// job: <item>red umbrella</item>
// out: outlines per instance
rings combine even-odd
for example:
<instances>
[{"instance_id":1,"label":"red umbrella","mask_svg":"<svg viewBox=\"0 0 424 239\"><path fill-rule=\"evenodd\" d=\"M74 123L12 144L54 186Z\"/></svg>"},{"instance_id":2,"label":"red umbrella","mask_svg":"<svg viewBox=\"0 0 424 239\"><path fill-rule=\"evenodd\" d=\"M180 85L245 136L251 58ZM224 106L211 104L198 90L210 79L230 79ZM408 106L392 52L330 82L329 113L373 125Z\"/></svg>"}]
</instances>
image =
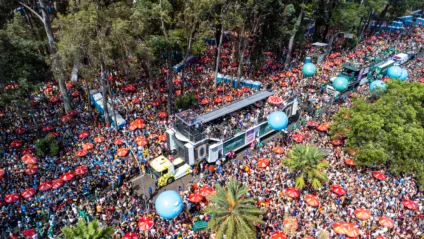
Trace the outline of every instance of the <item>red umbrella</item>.
<instances>
[{"instance_id":1,"label":"red umbrella","mask_svg":"<svg viewBox=\"0 0 424 239\"><path fill-rule=\"evenodd\" d=\"M338 185L333 185L332 187L332 191L337 194L341 196L346 194L347 193L346 189L345 189L342 187Z\"/></svg>"},{"instance_id":2,"label":"red umbrella","mask_svg":"<svg viewBox=\"0 0 424 239\"><path fill-rule=\"evenodd\" d=\"M127 156L127 155L129 151L128 149L124 148L120 148L119 150L118 148L117 154L119 157L123 157Z\"/></svg>"},{"instance_id":3,"label":"red umbrella","mask_svg":"<svg viewBox=\"0 0 424 239\"><path fill-rule=\"evenodd\" d=\"M287 239L286 235L281 231L276 231L275 233L271 235L271 239Z\"/></svg>"},{"instance_id":4,"label":"red umbrella","mask_svg":"<svg viewBox=\"0 0 424 239\"><path fill-rule=\"evenodd\" d=\"M14 148L18 148L22 146L22 141L16 139L14 140L10 143L10 147Z\"/></svg>"},{"instance_id":5,"label":"red umbrella","mask_svg":"<svg viewBox=\"0 0 424 239\"><path fill-rule=\"evenodd\" d=\"M411 200L405 199L404 198L402 202L404 206L405 207L411 210L418 210L418 204L415 202Z\"/></svg>"},{"instance_id":6,"label":"red umbrella","mask_svg":"<svg viewBox=\"0 0 424 239\"><path fill-rule=\"evenodd\" d=\"M167 117L167 113L165 112L160 112L159 114L158 112L158 117L161 118L166 118Z\"/></svg>"},{"instance_id":7,"label":"red umbrella","mask_svg":"<svg viewBox=\"0 0 424 239\"><path fill-rule=\"evenodd\" d=\"M26 199L28 199L34 195L35 195L36 191L36 189L32 188L28 188L24 190L21 194L22 197Z\"/></svg>"},{"instance_id":8,"label":"red umbrella","mask_svg":"<svg viewBox=\"0 0 424 239\"><path fill-rule=\"evenodd\" d=\"M78 115L78 112L75 110L71 110L66 114L69 116L74 116Z\"/></svg>"},{"instance_id":9,"label":"red umbrella","mask_svg":"<svg viewBox=\"0 0 424 239\"><path fill-rule=\"evenodd\" d=\"M386 176L385 176L384 172L380 171L376 171L372 173L374 177L380 180L384 180L382 181L386 180Z\"/></svg>"},{"instance_id":10,"label":"red umbrella","mask_svg":"<svg viewBox=\"0 0 424 239\"><path fill-rule=\"evenodd\" d=\"M20 199L20 195L18 194L8 194L10 195L6 195L4 199L5 202L8 203L13 203L19 200Z\"/></svg>"},{"instance_id":11,"label":"red umbrella","mask_svg":"<svg viewBox=\"0 0 424 239\"><path fill-rule=\"evenodd\" d=\"M59 99L57 96L53 96L49 98L49 101L52 103L56 103L60 100Z\"/></svg>"},{"instance_id":12,"label":"red umbrella","mask_svg":"<svg viewBox=\"0 0 424 239\"><path fill-rule=\"evenodd\" d=\"M384 216L382 217L380 217L379 220L380 225L382 225L384 227L389 228L389 229L394 227L394 221L388 217Z\"/></svg>"},{"instance_id":13,"label":"red umbrella","mask_svg":"<svg viewBox=\"0 0 424 239\"><path fill-rule=\"evenodd\" d=\"M342 145L342 141L339 139L335 140L332 140L331 143L332 144L335 146L337 146Z\"/></svg>"},{"instance_id":14,"label":"red umbrella","mask_svg":"<svg viewBox=\"0 0 424 239\"><path fill-rule=\"evenodd\" d=\"M317 127L318 132L319 131L324 132L328 131L329 127L329 124L327 123L325 123L320 125Z\"/></svg>"},{"instance_id":15,"label":"red umbrella","mask_svg":"<svg viewBox=\"0 0 424 239\"><path fill-rule=\"evenodd\" d=\"M75 175L75 174L71 172L68 172L63 174L59 177L64 181L71 181Z\"/></svg>"},{"instance_id":16,"label":"red umbrella","mask_svg":"<svg viewBox=\"0 0 424 239\"><path fill-rule=\"evenodd\" d=\"M80 93L79 91L75 91L71 93L71 96L73 97L77 97L81 94Z\"/></svg>"},{"instance_id":17,"label":"red umbrella","mask_svg":"<svg viewBox=\"0 0 424 239\"><path fill-rule=\"evenodd\" d=\"M140 238L137 236L139 235L133 232L131 232L126 234L121 238L124 239L136 239Z\"/></svg>"},{"instance_id":18,"label":"red umbrella","mask_svg":"<svg viewBox=\"0 0 424 239\"><path fill-rule=\"evenodd\" d=\"M296 219L295 218L291 218L291 220L285 219L283 220L283 224L284 228L285 228L291 231L296 231L298 228L298 223Z\"/></svg>"},{"instance_id":19,"label":"red umbrella","mask_svg":"<svg viewBox=\"0 0 424 239\"><path fill-rule=\"evenodd\" d=\"M132 102L135 104L139 104L141 102L139 98L135 98L131 100L133 101Z\"/></svg>"},{"instance_id":20,"label":"red umbrella","mask_svg":"<svg viewBox=\"0 0 424 239\"><path fill-rule=\"evenodd\" d=\"M88 151L84 149L77 151L76 154L77 157L83 157L87 155L88 153Z\"/></svg>"},{"instance_id":21,"label":"red umbrella","mask_svg":"<svg viewBox=\"0 0 424 239\"><path fill-rule=\"evenodd\" d=\"M33 153L34 149L32 148L27 148L23 150L22 150L21 154L22 152L22 155L31 154Z\"/></svg>"},{"instance_id":22,"label":"red umbrella","mask_svg":"<svg viewBox=\"0 0 424 239\"><path fill-rule=\"evenodd\" d=\"M73 84L71 82L67 82L69 83L66 83L66 88L68 88L68 89L73 87Z\"/></svg>"},{"instance_id":23,"label":"red umbrella","mask_svg":"<svg viewBox=\"0 0 424 239\"><path fill-rule=\"evenodd\" d=\"M356 238L360 233L359 234L359 229L356 225L349 223L346 226L346 233L345 233L348 237L352 238Z\"/></svg>"},{"instance_id":24,"label":"red umbrella","mask_svg":"<svg viewBox=\"0 0 424 239\"><path fill-rule=\"evenodd\" d=\"M172 82L174 82L174 84L178 85L182 82L181 81L180 79L176 79Z\"/></svg>"},{"instance_id":25,"label":"red umbrella","mask_svg":"<svg viewBox=\"0 0 424 239\"><path fill-rule=\"evenodd\" d=\"M151 103L153 104L151 105L156 107L160 105L160 102L158 101L154 101Z\"/></svg>"},{"instance_id":26,"label":"red umbrella","mask_svg":"<svg viewBox=\"0 0 424 239\"><path fill-rule=\"evenodd\" d=\"M25 173L29 175L33 175L34 174L38 171L38 167L36 166L32 166L34 167L30 167L26 169L25 168Z\"/></svg>"},{"instance_id":27,"label":"red umbrella","mask_svg":"<svg viewBox=\"0 0 424 239\"><path fill-rule=\"evenodd\" d=\"M95 138L94 137L94 141L97 143L100 143L105 141L105 137L99 136Z\"/></svg>"},{"instance_id":28,"label":"red umbrella","mask_svg":"<svg viewBox=\"0 0 424 239\"><path fill-rule=\"evenodd\" d=\"M219 86L215 89L219 92L225 91L224 90L223 86Z\"/></svg>"},{"instance_id":29,"label":"red umbrella","mask_svg":"<svg viewBox=\"0 0 424 239\"><path fill-rule=\"evenodd\" d=\"M269 161L265 159L260 159L258 162L258 167L261 168L265 168L269 165Z\"/></svg>"},{"instance_id":30,"label":"red umbrella","mask_svg":"<svg viewBox=\"0 0 424 239\"><path fill-rule=\"evenodd\" d=\"M158 140L162 142L166 142L167 138L166 135L160 135L159 137L158 135Z\"/></svg>"},{"instance_id":31,"label":"red umbrella","mask_svg":"<svg viewBox=\"0 0 424 239\"><path fill-rule=\"evenodd\" d=\"M83 150L90 150L94 148L94 144L92 143L87 143L82 146Z\"/></svg>"},{"instance_id":32,"label":"red umbrella","mask_svg":"<svg viewBox=\"0 0 424 239\"><path fill-rule=\"evenodd\" d=\"M78 136L79 139L84 139L88 137L89 135L89 133L84 131L85 132L81 132Z\"/></svg>"},{"instance_id":33,"label":"red umbrella","mask_svg":"<svg viewBox=\"0 0 424 239\"><path fill-rule=\"evenodd\" d=\"M34 229L28 229L24 231L23 230L22 234L27 237L33 237L36 233Z\"/></svg>"},{"instance_id":34,"label":"red umbrella","mask_svg":"<svg viewBox=\"0 0 424 239\"><path fill-rule=\"evenodd\" d=\"M28 165L31 164L36 164L37 162L37 158L33 156L28 158L27 157L24 161L23 159L23 162ZM26 154L25 156L27 156Z\"/></svg>"},{"instance_id":35,"label":"red umbrella","mask_svg":"<svg viewBox=\"0 0 424 239\"><path fill-rule=\"evenodd\" d=\"M204 197L206 197L210 195L214 190L211 187L207 186L202 186L204 187L200 188L199 193L198 191L199 195L200 195Z\"/></svg>"},{"instance_id":36,"label":"red umbrella","mask_svg":"<svg viewBox=\"0 0 424 239\"><path fill-rule=\"evenodd\" d=\"M34 157L32 154L26 154L22 156L21 159L23 161L29 160L30 159Z\"/></svg>"},{"instance_id":37,"label":"red umbrella","mask_svg":"<svg viewBox=\"0 0 424 239\"><path fill-rule=\"evenodd\" d=\"M371 216L371 212L368 210L363 208L359 208L354 211L355 216L359 219L362 220L366 220L370 218Z\"/></svg>"},{"instance_id":38,"label":"red umbrella","mask_svg":"<svg viewBox=\"0 0 424 239\"><path fill-rule=\"evenodd\" d=\"M147 231L151 229L154 223L153 219L149 217L143 217L139 220L138 225L139 229L144 230L142 231Z\"/></svg>"},{"instance_id":39,"label":"red umbrella","mask_svg":"<svg viewBox=\"0 0 424 239\"><path fill-rule=\"evenodd\" d=\"M117 145L122 145L124 143L122 139L119 138L119 139L114 140L114 144Z\"/></svg>"},{"instance_id":40,"label":"red umbrella","mask_svg":"<svg viewBox=\"0 0 424 239\"><path fill-rule=\"evenodd\" d=\"M250 92L250 89L246 87L243 87L242 90L245 94L246 93Z\"/></svg>"},{"instance_id":41,"label":"red umbrella","mask_svg":"<svg viewBox=\"0 0 424 239\"><path fill-rule=\"evenodd\" d=\"M224 99L226 102L230 102L234 99L230 96L224 96Z\"/></svg>"},{"instance_id":42,"label":"red umbrella","mask_svg":"<svg viewBox=\"0 0 424 239\"><path fill-rule=\"evenodd\" d=\"M0 177L3 177L5 173L5 170L1 168L0 169Z\"/></svg>"},{"instance_id":43,"label":"red umbrella","mask_svg":"<svg viewBox=\"0 0 424 239\"><path fill-rule=\"evenodd\" d=\"M42 182L41 184L40 182L39 188L38 186L39 191L46 191L51 189L52 187L52 183L50 182Z\"/></svg>"},{"instance_id":44,"label":"red umbrella","mask_svg":"<svg viewBox=\"0 0 424 239\"><path fill-rule=\"evenodd\" d=\"M284 153L284 149L281 147L275 147L273 150L274 153L279 154L283 154Z\"/></svg>"},{"instance_id":45,"label":"red umbrella","mask_svg":"<svg viewBox=\"0 0 424 239\"><path fill-rule=\"evenodd\" d=\"M143 146L143 147L147 145L148 145L148 143L147 139L143 138L145 137L139 138L141 136L138 136L135 140L138 146Z\"/></svg>"},{"instance_id":46,"label":"red umbrella","mask_svg":"<svg viewBox=\"0 0 424 239\"><path fill-rule=\"evenodd\" d=\"M314 207L318 207L320 205L320 201L319 201L318 197L317 197L313 195L306 195L304 198L305 202L310 206Z\"/></svg>"},{"instance_id":47,"label":"red umbrella","mask_svg":"<svg viewBox=\"0 0 424 239\"><path fill-rule=\"evenodd\" d=\"M201 105L205 105L209 103L208 99L205 98L201 100L200 103Z\"/></svg>"},{"instance_id":48,"label":"red umbrella","mask_svg":"<svg viewBox=\"0 0 424 239\"><path fill-rule=\"evenodd\" d=\"M308 124L308 126L313 127L319 126L317 125L320 123L313 121L309 121Z\"/></svg>"},{"instance_id":49,"label":"red umbrella","mask_svg":"<svg viewBox=\"0 0 424 239\"><path fill-rule=\"evenodd\" d=\"M296 134L292 135L293 140L298 143L300 143L304 141L304 136L300 134Z\"/></svg>"},{"instance_id":50,"label":"red umbrella","mask_svg":"<svg viewBox=\"0 0 424 239\"><path fill-rule=\"evenodd\" d=\"M298 198L300 195L300 191L298 189L294 188L290 187L292 188L287 188L285 191L286 195L292 198Z\"/></svg>"},{"instance_id":51,"label":"red umbrella","mask_svg":"<svg viewBox=\"0 0 424 239\"><path fill-rule=\"evenodd\" d=\"M345 163L348 165L352 166L356 166L356 162L352 159L347 158L346 160L345 158Z\"/></svg>"},{"instance_id":52,"label":"red umbrella","mask_svg":"<svg viewBox=\"0 0 424 239\"><path fill-rule=\"evenodd\" d=\"M15 132L18 134L24 134L26 131L27 130L23 127L19 127L15 129Z\"/></svg>"},{"instance_id":53,"label":"red umbrella","mask_svg":"<svg viewBox=\"0 0 424 239\"><path fill-rule=\"evenodd\" d=\"M85 174L88 170L89 169L85 166L80 166L76 167L74 172L75 172L76 175L81 175Z\"/></svg>"},{"instance_id":54,"label":"red umbrella","mask_svg":"<svg viewBox=\"0 0 424 239\"><path fill-rule=\"evenodd\" d=\"M64 181L61 179L54 179L56 180L52 180L52 189L56 189L61 187L62 185L63 187Z\"/></svg>"},{"instance_id":55,"label":"red umbrella","mask_svg":"<svg viewBox=\"0 0 424 239\"><path fill-rule=\"evenodd\" d=\"M279 105L283 103L283 101L280 97L276 96L272 95L274 96L270 96L267 101L269 101L267 102L273 105Z\"/></svg>"},{"instance_id":56,"label":"red umbrella","mask_svg":"<svg viewBox=\"0 0 424 239\"><path fill-rule=\"evenodd\" d=\"M218 97L214 99L214 103L221 103L222 102L222 98Z\"/></svg>"},{"instance_id":57,"label":"red umbrella","mask_svg":"<svg viewBox=\"0 0 424 239\"><path fill-rule=\"evenodd\" d=\"M73 118L69 115L64 115L66 116L62 116L61 121L64 123L72 119Z\"/></svg>"},{"instance_id":58,"label":"red umbrella","mask_svg":"<svg viewBox=\"0 0 424 239\"><path fill-rule=\"evenodd\" d=\"M193 193L189 195L188 198L189 201L196 203L200 202L203 198L203 196L200 196L202 195L195 193Z\"/></svg>"},{"instance_id":59,"label":"red umbrella","mask_svg":"<svg viewBox=\"0 0 424 239\"><path fill-rule=\"evenodd\" d=\"M181 90L175 90L175 94L178 96L181 95Z\"/></svg>"},{"instance_id":60,"label":"red umbrella","mask_svg":"<svg viewBox=\"0 0 424 239\"><path fill-rule=\"evenodd\" d=\"M341 234L346 234L346 232L348 228L349 224L347 223L342 222L338 222L333 224L333 229L336 233Z\"/></svg>"}]
</instances>

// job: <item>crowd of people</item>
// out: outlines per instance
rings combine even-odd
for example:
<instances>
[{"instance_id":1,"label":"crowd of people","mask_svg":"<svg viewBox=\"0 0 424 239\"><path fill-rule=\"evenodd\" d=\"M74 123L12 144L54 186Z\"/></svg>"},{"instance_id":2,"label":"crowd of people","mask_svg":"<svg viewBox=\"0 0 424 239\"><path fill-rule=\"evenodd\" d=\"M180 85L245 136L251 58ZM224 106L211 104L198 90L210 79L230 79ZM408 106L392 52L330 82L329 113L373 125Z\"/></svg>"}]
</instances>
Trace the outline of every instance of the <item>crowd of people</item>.
<instances>
[{"instance_id":1,"label":"crowd of people","mask_svg":"<svg viewBox=\"0 0 424 239\"><path fill-rule=\"evenodd\" d=\"M149 172L149 161L160 155L170 153L166 145L165 130L172 126L175 116L163 114L166 109L167 91L163 73L155 78L155 90L150 90L142 80L132 84L133 90L124 89L132 82L122 74L117 73L111 78L114 82L114 108L124 117L128 126L120 130L103 126L101 115L87 102L87 87L78 83L66 83L72 99L73 110L65 114L60 106L59 88L55 83L49 82L38 93L31 96L32 104L30 112L26 116L12 105L1 110L1 116L9 125L0 129L1 144L0 177L0 231L12 238L25 238L23 231L30 229L36 231L32 238L57 238L63 226L75 224L78 219L90 221L96 218L104 225L115 226L114 238L121 238L129 232L138 233L140 238L215 238L213 232L207 231L195 232L192 226L194 219L209 217L200 210L207 202L191 203L187 197L191 189L181 191L187 209L172 221L162 220L154 210L152 198L139 196L129 179L136 174ZM419 29L401 36L393 34L368 39L357 46L355 51L341 51L333 58L328 58L318 66L318 73L313 77L302 79L301 60L311 52L309 47L292 58L291 71L281 74L279 59L270 53L261 72L247 70L244 74L246 78L260 80L263 88L272 82L275 94L285 101L296 95L304 108L299 121L289 136L276 137L256 150L248 152L245 157L218 166L213 170L198 166L198 171L205 175L197 184L213 186L217 183L224 185L229 177L234 177L250 186L249 196L258 197L258 206L265 210L264 225L258 226L258 238L268 238L277 231L283 231L283 220L287 215L297 221L299 228L291 238L315 237L321 229L330 232L331 238L341 238L333 230L333 224L340 221L355 223L360 229L360 238L375 238L379 235L389 238L419 238L423 236L424 220L421 214L424 209L422 194L411 176L394 177L387 174L387 180L382 181L373 177L370 169L349 166L344 163L347 156L342 145L334 146L326 132L319 132L307 125L308 121L328 122L332 114L351 104L349 96L342 96L335 104L323 86L342 69L335 61L351 61L363 63L378 53L394 46L400 51L416 51L423 46L416 38L424 40L423 32ZM297 143L290 139L292 134L303 134L305 145L315 145L327 152L329 182L319 191L304 189L301 195L314 194L320 199L319 207L309 207L302 198L294 199L284 196L284 190L295 185L294 176L278 159L286 154L274 154L273 149L279 145L287 150ZM199 114L212 111L228 103L255 93L255 89L235 89L229 84L221 83L220 90L213 89L213 61L217 46L209 45L201 61L186 67L184 80L179 73L174 73L175 97L181 94L181 80L185 81L185 92L192 92L199 101L192 109ZM231 137L232 131L245 129L281 106L264 103L257 107L253 107L228 116L228 124L216 129L204 127L208 134L219 131L221 137ZM54 136L62 148L57 156L38 156L35 151L35 140L48 134ZM410 76L408 81L417 81L424 76L422 62L417 58L405 64ZM148 231L140 231L136 222L143 216L154 218L154 226ZM370 220L362 221L355 217L353 210L361 207L369 209L372 213ZM393 229L384 228L378 223L379 216L387 216L394 220L395 225ZM420 205L417 211L408 210L401 203L406 197ZM230 57L224 57L222 69L228 73L235 72ZM348 191L343 197L330 192L333 184L340 185ZM265 168L258 168L257 161L262 158L269 158L270 164ZM369 95L368 85L363 85L354 90L359 94ZM230 56L230 47L225 47L223 56ZM137 122L137 127L130 127L132 122Z\"/></svg>"}]
</instances>

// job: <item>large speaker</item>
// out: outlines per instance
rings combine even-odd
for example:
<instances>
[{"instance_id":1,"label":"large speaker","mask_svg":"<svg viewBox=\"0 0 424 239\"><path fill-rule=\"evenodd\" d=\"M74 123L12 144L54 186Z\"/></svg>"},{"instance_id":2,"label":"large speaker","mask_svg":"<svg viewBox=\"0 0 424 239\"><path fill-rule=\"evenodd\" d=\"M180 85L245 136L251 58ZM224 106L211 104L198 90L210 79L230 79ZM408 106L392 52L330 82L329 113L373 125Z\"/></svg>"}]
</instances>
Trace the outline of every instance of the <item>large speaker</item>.
<instances>
[{"instance_id":1,"label":"large speaker","mask_svg":"<svg viewBox=\"0 0 424 239\"><path fill-rule=\"evenodd\" d=\"M208 153L208 144L206 143L199 145L195 148L195 157L196 161L198 161L202 160L207 157Z\"/></svg>"}]
</instances>

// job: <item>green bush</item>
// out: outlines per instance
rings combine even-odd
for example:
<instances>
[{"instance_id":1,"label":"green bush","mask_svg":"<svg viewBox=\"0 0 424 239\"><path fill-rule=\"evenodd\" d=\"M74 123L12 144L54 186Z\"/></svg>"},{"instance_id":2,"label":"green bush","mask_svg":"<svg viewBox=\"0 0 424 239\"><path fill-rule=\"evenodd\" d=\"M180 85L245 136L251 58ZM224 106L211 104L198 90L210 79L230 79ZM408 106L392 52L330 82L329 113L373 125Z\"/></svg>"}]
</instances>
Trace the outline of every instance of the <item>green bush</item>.
<instances>
[{"instance_id":1,"label":"green bush","mask_svg":"<svg viewBox=\"0 0 424 239\"><path fill-rule=\"evenodd\" d=\"M188 109L192 107L197 103L197 99L195 97L193 93L189 93L191 94L186 94L182 95L176 99L175 104L176 108L180 110L184 110Z\"/></svg>"},{"instance_id":2,"label":"green bush","mask_svg":"<svg viewBox=\"0 0 424 239\"><path fill-rule=\"evenodd\" d=\"M45 137L36 141L36 154L39 156L43 157L47 155L52 156L57 156L59 152L60 148L58 142L56 142L54 137L50 135L49 135Z\"/></svg>"}]
</instances>

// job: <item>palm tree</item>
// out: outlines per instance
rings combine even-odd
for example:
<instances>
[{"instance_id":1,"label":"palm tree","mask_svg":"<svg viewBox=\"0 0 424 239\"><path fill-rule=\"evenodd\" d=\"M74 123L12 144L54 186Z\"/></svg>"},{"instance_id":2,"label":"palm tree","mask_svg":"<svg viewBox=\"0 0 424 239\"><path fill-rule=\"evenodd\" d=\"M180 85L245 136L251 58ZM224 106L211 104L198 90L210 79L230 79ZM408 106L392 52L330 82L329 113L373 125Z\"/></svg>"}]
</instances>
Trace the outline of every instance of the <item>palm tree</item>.
<instances>
[{"instance_id":1,"label":"palm tree","mask_svg":"<svg viewBox=\"0 0 424 239\"><path fill-rule=\"evenodd\" d=\"M79 220L76 226L65 226L62 230L65 239L73 239L77 238L82 239L109 239L113 233L114 232L114 228L112 227L100 228L97 220L94 220L87 224L86 224L84 220Z\"/></svg>"},{"instance_id":2,"label":"palm tree","mask_svg":"<svg viewBox=\"0 0 424 239\"><path fill-rule=\"evenodd\" d=\"M256 231L255 224L264 224L260 217L264 212L255 206L255 197L247 198L246 194L248 191L248 187L238 182L231 177L225 188L218 185L216 187L217 193L210 196L210 204L205 208L205 212L210 215L212 215L212 219L209 221L208 226L212 231L216 233L216 238L221 239L225 237L227 239L245 239L256 238Z\"/></svg>"},{"instance_id":3,"label":"palm tree","mask_svg":"<svg viewBox=\"0 0 424 239\"><path fill-rule=\"evenodd\" d=\"M322 183L326 182L328 179L326 174L324 171L328 166L328 162L322 160L326 156L315 147L306 146L302 145L296 145L291 151L288 155L288 158L283 159L283 163L290 168L290 170L297 174L296 183L296 188L302 189L308 182L314 189L318 189L322 187Z\"/></svg>"}]
</instances>

